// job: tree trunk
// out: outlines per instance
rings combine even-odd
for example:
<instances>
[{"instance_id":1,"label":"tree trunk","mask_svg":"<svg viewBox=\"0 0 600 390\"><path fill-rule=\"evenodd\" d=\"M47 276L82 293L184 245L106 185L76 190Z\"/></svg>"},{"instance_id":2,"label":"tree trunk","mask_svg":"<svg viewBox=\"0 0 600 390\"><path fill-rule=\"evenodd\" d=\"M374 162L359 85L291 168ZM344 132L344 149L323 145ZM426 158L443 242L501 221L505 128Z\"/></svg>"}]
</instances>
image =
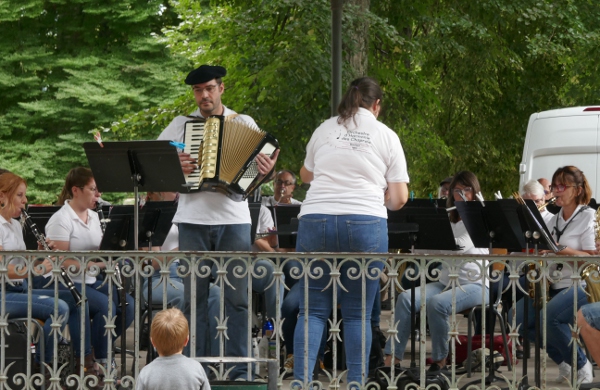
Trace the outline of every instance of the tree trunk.
<instances>
[{"instance_id":1,"label":"tree trunk","mask_svg":"<svg viewBox=\"0 0 600 390\"><path fill-rule=\"evenodd\" d=\"M366 76L368 71L368 46L369 42L368 38L369 34L369 24L366 19L361 19L356 25L343 27L348 33L347 37L350 37L350 42L345 49L347 60L351 67L353 79L359 77ZM370 0L347 0L345 3L349 5L358 7L360 13L366 13L370 7Z\"/></svg>"}]
</instances>

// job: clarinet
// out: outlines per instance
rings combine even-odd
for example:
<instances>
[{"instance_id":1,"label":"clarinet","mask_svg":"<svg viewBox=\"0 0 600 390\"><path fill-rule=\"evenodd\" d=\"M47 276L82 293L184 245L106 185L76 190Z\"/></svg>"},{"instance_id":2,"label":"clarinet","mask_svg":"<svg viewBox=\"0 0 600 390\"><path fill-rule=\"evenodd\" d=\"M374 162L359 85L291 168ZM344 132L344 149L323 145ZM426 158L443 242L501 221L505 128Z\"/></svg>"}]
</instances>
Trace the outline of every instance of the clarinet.
<instances>
[{"instance_id":1,"label":"clarinet","mask_svg":"<svg viewBox=\"0 0 600 390\"><path fill-rule=\"evenodd\" d=\"M27 212L23 208L21 211L26 224L34 235L39 244L47 251L51 251L51 249L46 242L46 238L43 233L40 232L35 222L33 222ZM83 301L83 300L81 295L75 286L65 267L61 266L60 268L61 270L60 275L63 282L68 289L71 293L78 307Z\"/></svg>"},{"instance_id":2,"label":"clarinet","mask_svg":"<svg viewBox=\"0 0 600 390\"><path fill-rule=\"evenodd\" d=\"M123 284L122 275L118 263L115 263L114 267L115 269L115 276L117 283L117 287L119 302L120 303L122 298ZM107 223L111 219L106 219L104 215L102 207L100 203L96 203L96 211L99 217L101 226L102 233L104 234L106 230ZM129 305L127 301L125 301L125 305Z\"/></svg>"}]
</instances>

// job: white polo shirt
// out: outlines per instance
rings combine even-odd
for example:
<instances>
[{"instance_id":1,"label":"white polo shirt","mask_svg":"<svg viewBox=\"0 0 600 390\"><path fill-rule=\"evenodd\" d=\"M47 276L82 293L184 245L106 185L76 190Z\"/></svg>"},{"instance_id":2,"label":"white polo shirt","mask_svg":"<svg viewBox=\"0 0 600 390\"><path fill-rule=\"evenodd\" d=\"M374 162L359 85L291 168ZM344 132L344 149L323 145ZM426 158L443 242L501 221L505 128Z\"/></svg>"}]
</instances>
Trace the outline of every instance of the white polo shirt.
<instances>
[{"instance_id":1,"label":"white polo shirt","mask_svg":"<svg viewBox=\"0 0 600 390\"><path fill-rule=\"evenodd\" d=\"M576 250L596 250L594 226L595 224L595 213L594 209L589 207L579 213L579 211L584 205L578 205L573 214L567 221L563 220L563 210L561 209L550 221L548 228L552 234L553 238L557 241L556 226L560 231L565 230L558 241L559 245L564 245ZM561 273L561 280L551 285L551 289L560 289L570 287L572 284L570 277L573 271L567 266L563 266ZM557 267L557 265L552 265L549 270L552 273ZM565 228L569 221L573 221Z\"/></svg>"},{"instance_id":2,"label":"white polo shirt","mask_svg":"<svg viewBox=\"0 0 600 390\"><path fill-rule=\"evenodd\" d=\"M20 223L16 220L12 218L8 221L0 215L0 246L2 246L3 250L15 250L17 251L26 250L26 246L23 237L23 229ZM11 258L8 264L21 265L27 264L23 258ZM22 282L24 279L10 279L13 281L18 282Z\"/></svg>"},{"instance_id":3,"label":"white polo shirt","mask_svg":"<svg viewBox=\"0 0 600 390\"><path fill-rule=\"evenodd\" d=\"M95 251L99 249L103 234L98 215L95 211L88 209L88 217L87 224L77 215L70 205L70 201L68 199L64 206L59 209L50 219L45 228L46 236L51 240L69 242L70 250L74 252L83 251ZM86 274L85 284L92 284L96 281L96 277ZM82 283L82 275L78 275L73 277L74 282Z\"/></svg>"}]
</instances>

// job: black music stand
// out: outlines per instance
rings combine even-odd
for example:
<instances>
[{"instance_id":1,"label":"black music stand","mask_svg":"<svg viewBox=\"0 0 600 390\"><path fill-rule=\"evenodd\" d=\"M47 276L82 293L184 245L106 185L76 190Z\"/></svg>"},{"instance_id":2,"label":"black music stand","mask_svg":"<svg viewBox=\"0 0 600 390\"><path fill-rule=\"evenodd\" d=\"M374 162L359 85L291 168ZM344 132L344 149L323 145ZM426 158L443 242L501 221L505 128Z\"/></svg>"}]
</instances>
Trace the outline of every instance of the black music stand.
<instances>
[{"instance_id":1,"label":"black music stand","mask_svg":"<svg viewBox=\"0 0 600 390\"><path fill-rule=\"evenodd\" d=\"M250 212L251 220L251 238L250 242L253 243L256 239L257 228L259 220L260 210L262 205L261 202L253 202L249 201L248 203Z\"/></svg>"},{"instance_id":2,"label":"black music stand","mask_svg":"<svg viewBox=\"0 0 600 390\"><path fill-rule=\"evenodd\" d=\"M185 189L185 180L178 154L176 147L168 141L151 140L153 141L139 141L105 142L102 145L96 142L85 142L83 146L97 185L103 192L130 192L133 188L134 194L134 217L133 230L134 251L139 249L139 234L138 229L139 213L139 200L138 191L171 192L179 192ZM121 340L122 372L126 372L126 332L122 333Z\"/></svg>"},{"instance_id":3,"label":"black music stand","mask_svg":"<svg viewBox=\"0 0 600 390\"><path fill-rule=\"evenodd\" d=\"M32 220L37 226L40 232L44 232L47 223L53 214L61 208L61 206L41 206L27 205L27 212ZM25 245L27 250L38 250L38 243L36 238L31 229L25 229L24 236Z\"/></svg>"},{"instance_id":4,"label":"black music stand","mask_svg":"<svg viewBox=\"0 0 600 390\"><path fill-rule=\"evenodd\" d=\"M274 220L278 238L278 244L280 248L287 248L296 249L296 240L299 222L298 217L301 205L279 204L273 207Z\"/></svg>"},{"instance_id":5,"label":"black music stand","mask_svg":"<svg viewBox=\"0 0 600 390\"><path fill-rule=\"evenodd\" d=\"M134 220L139 221L138 210L139 199L137 191L158 191L180 192L185 189L185 180L176 148L168 141L125 141L123 142L104 142L102 147L96 142L87 142L83 144L89 164L98 187L103 192L130 192L133 188L134 194ZM134 250L138 250L138 223L134 223Z\"/></svg>"},{"instance_id":6,"label":"black music stand","mask_svg":"<svg viewBox=\"0 0 600 390\"><path fill-rule=\"evenodd\" d=\"M439 200L425 199L410 199L400 210L394 211L388 210L388 245L390 249L409 249L412 253L416 249L445 250L457 250L456 244L446 209L440 206ZM416 280L410 281L411 297L411 358L410 369L418 375L416 361L416 301L415 296Z\"/></svg>"}]
</instances>

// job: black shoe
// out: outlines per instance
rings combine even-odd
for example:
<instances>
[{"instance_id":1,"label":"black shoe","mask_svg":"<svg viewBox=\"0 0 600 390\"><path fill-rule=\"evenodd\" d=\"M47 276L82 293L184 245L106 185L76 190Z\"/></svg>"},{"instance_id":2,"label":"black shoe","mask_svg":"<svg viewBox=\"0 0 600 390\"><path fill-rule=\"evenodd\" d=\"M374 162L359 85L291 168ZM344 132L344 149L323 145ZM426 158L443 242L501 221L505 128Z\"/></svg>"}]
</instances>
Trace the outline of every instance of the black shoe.
<instances>
[{"instance_id":1,"label":"black shoe","mask_svg":"<svg viewBox=\"0 0 600 390\"><path fill-rule=\"evenodd\" d=\"M432 363L430 367L428 368L427 373L434 373L436 374L443 370L447 370L446 366L441 366L436 363Z\"/></svg>"},{"instance_id":2,"label":"black shoe","mask_svg":"<svg viewBox=\"0 0 600 390\"><path fill-rule=\"evenodd\" d=\"M523 350L517 350L516 353L516 358L519 359L523 359L524 355Z\"/></svg>"}]
</instances>

